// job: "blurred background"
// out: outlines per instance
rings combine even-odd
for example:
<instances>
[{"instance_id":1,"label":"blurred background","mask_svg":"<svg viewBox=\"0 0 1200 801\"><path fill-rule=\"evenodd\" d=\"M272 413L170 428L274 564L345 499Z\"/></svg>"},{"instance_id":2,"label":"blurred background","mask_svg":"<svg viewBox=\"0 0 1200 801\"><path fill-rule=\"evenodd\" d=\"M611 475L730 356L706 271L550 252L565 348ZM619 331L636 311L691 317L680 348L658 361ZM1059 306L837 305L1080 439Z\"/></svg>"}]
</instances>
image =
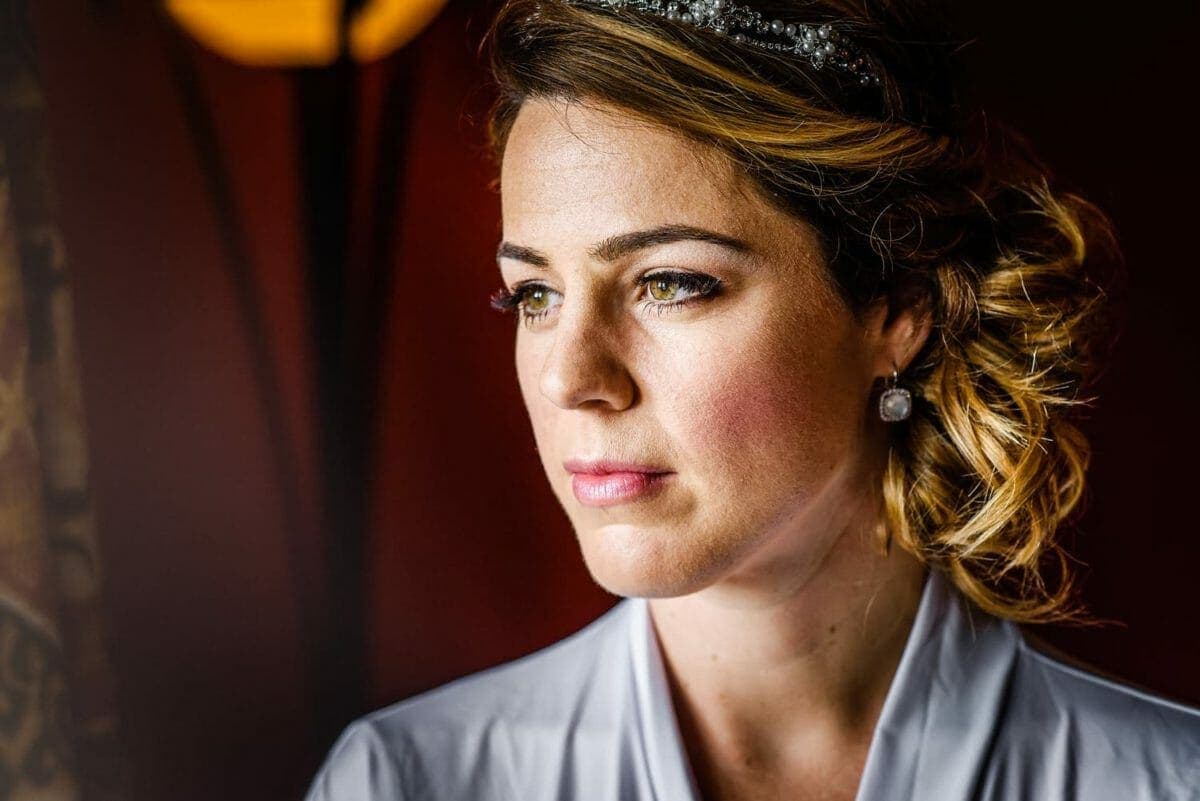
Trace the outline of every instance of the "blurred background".
<instances>
[{"instance_id":1,"label":"blurred background","mask_svg":"<svg viewBox=\"0 0 1200 801\"><path fill-rule=\"evenodd\" d=\"M512 320L490 311L500 211L480 127L490 94L476 50L491 4L461 0L39 0L0 0L0 799L299 799L340 728L363 712L556 641L614 603L588 579L568 524L541 474L511 368ZM1087 430L1096 445L1088 512L1067 537L1086 569L1085 596L1095 613L1120 623L1095 629L1041 632L1062 649L1163 694L1200 704L1194 467L1197 450L1193 136L1184 121L1196 4L1150 3L1133 20L1121 5L1015 0L954 8L969 41L962 58L983 104L1030 136L1064 183L1092 197L1115 218L1128 261L1127 321Z\"/></svg>"}]
</instances>

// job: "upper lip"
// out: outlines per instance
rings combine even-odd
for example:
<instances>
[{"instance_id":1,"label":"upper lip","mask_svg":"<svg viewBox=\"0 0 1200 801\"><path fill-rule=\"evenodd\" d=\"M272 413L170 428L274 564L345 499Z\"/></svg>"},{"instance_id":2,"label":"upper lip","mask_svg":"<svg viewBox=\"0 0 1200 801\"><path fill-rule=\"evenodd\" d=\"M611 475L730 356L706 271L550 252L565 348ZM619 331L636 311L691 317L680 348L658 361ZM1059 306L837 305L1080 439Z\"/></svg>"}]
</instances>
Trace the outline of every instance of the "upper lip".
<instances>
[{"instance_id":1,"label":"upper lip","mask_svg":"<svg viewBox=\"0 0 1200 801\"><path fill-rule=\"evenodd\" d=\"M631 472L654 474L672 472L664 468L622 460L604 458L596 459L582 459L572 458L564 461L563 466L569 473L579 473L596 475Z\"/></svg>"}]
</instances>

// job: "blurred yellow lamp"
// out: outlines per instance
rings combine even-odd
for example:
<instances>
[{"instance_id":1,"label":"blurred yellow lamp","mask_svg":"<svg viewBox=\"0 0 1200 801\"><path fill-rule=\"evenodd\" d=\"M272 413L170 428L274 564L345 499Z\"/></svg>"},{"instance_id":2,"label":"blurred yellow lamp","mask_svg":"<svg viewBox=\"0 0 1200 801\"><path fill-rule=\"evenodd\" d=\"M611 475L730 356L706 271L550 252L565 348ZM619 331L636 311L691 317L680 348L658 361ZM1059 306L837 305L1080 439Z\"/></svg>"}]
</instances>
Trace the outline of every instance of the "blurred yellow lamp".
<instances>
[{"instance_id":1,"label":"blurred yellow lamp","mask_svg":"<svg viewBox=\"0 0 1200 801\"><path fill-rule=\"evenodd\" d=\"M185 31L208 48L236 62L254 66L318 66L330 64L338 55L337 28L342 5L338 0L166 0L167 11ZM351 56L358 62L378 60L410 41L435 17L446 0L368 0L351 20L348 33Z\"/></svg>"}]
</instances>

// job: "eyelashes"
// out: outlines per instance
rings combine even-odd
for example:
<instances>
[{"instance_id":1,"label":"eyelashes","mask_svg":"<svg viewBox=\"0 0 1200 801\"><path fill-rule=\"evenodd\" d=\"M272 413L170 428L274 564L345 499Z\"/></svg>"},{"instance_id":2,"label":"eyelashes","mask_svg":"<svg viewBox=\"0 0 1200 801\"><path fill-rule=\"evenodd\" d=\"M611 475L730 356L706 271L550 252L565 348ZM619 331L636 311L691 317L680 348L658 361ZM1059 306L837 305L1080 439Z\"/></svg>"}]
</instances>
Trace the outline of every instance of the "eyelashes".
<instances>
[{"instance_id":1,"label":"eyelashes","mask_svg":"<svg viewBox=\"0 0 1200 801\"><path fill-rule=\"evenodd\" d=\"M516 312L519 316L520 321L530 326L537 320L548 314L548 310L529 311L530 299L555 291L542 284L534 282L528 282L517 286L511 292L503 287L499 288L491 295L490 304L496 310L507 313Z\"/></svg>"},{"instance_id":2,"label":"eyelashes","mask_svg":"<svg viewBox=\"0 0 1200 801\"><path fill-rule=\"evenodd\" d=\"M493 292L489 298L489 302L492 308L502 312L511 312L520 308L524 299L523 287L518 287L517 291L511 292L502 287Z\"/></svg>"},{"instance_id":3,"label":"eyelashes","mask_svg":"<svg viewBox=\"0 0 1200 801\"><path fill-rule=\"evenodd\" d=\"M639 305L644 311L661 314L712 298L719 293L724 283L718 278L704 274L676 271L660 271L638 277L637 284L638 288L649 287L650 298L640 300ZM553 306L543 306L552 295L559 295L557 291L540 282L530 281L519 284L511 291L502 287L493 292L489 299L491 307L502 312L518 312L523 323L530 325L549 314ZM675 297L685 293L684 297Z\"/></svg>"}]
</instances>

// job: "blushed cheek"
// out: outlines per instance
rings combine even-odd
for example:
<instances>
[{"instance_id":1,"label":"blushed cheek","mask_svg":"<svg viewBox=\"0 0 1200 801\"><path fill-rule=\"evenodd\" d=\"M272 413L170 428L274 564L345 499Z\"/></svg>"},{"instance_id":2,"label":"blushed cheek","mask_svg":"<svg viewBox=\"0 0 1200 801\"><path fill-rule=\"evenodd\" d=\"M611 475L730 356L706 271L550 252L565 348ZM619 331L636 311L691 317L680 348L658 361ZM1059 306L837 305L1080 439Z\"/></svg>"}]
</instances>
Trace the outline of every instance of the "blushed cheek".
<instances>
[{"instance_id":1,"label":"blushed cheek","mask_svg":"<svg viewBox=\"0 0 1200 801\"><path fill-rule=\"evenodd\" d=\"M778 482L791 486L808 476L815 480L835 466L839 419L850 411L839 397L829 374L807 369L795 354L764 354L757 358L728 358L708 382L693 385L688 435L693 454L702 458L698 469L715 469L720 473L710 477L717 482L748 486L747 481Z\"/></svg>"},{"instance_id":2,"label":"blushed cheek","mask_svg":"<svg viewBox=\"0 0 1200 801\"><path fill-rule=\"evenodd\" d=\"M724 372L717 381L706 387L700 405L698 419L712 444L724 443L732 449L741 444L746 444L758 438L764 428L773 428L788 412L780 406L786 402L786 395L777 371L768 370L759 365L735 365L733 370Z\"/></svg>"}]
</instances>

